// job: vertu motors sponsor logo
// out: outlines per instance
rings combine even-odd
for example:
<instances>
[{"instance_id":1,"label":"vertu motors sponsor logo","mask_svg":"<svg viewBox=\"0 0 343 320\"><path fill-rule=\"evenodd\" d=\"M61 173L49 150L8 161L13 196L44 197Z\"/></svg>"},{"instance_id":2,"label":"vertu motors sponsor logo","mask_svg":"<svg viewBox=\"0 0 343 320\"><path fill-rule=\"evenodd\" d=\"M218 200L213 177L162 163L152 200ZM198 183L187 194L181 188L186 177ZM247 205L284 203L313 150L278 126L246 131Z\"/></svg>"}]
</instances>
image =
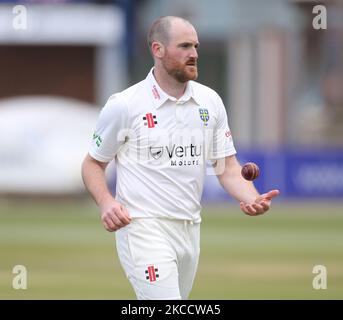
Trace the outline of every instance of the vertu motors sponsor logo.
<instances>
[{"instance_id":1,"label":"vertu motors sponsor logo","mask_svg":"<svg viewBox=\"0 0 343 320\"><path fill-rule=\"evenodd\" d=\"M170 165L173 166L197 165L199 165L199 159L202 155L202 145L196 145L192 143L189 145L182 145L184 146L174 144L170 146L149 146L149 156L156 160L160 159L164 155L170 161Z\"/></svg>"}]
</instances>

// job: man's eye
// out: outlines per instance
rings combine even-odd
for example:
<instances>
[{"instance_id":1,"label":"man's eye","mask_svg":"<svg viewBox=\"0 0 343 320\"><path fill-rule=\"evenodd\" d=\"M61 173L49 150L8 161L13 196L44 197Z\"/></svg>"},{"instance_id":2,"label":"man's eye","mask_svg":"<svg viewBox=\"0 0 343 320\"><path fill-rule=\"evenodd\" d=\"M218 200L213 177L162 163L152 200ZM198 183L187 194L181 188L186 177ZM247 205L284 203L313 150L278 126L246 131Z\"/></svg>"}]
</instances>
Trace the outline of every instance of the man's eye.
<instances>
[{"instance_id":1,"label":"man's eye","mask_svg":"<svg viewBox=\"0 0 343 320\"><path fill-rule=\"evenodd\" d=\"M186 44L181 44L180 47L183 48L188 49L192 47L193 45L194 44L184 43ZM198 45L194 45L194 47L197 51L198 48Z\"/></svg>"}]
</instances>

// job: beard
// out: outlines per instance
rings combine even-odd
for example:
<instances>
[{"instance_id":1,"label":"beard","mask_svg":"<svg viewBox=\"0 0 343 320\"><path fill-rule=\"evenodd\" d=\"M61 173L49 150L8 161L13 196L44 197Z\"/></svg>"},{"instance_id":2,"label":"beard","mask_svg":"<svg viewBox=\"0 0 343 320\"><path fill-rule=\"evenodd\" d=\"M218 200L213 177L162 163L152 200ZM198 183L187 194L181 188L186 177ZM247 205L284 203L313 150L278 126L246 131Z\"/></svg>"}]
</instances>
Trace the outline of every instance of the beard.
<instances>
[{"instance_id":1,"label":"beard","mask_svg":"<svg viewBox=\"0 0 343 320\"><path fill-rule=\"evenodd\" d=\"M197 66L197 62L196 59L190 59L185 63L178 62L171 58L167 55L162 61L162 63L167 73L179 82L184 83L190 80L196 80L198 76Z\"/></svg>"}]
</instances>

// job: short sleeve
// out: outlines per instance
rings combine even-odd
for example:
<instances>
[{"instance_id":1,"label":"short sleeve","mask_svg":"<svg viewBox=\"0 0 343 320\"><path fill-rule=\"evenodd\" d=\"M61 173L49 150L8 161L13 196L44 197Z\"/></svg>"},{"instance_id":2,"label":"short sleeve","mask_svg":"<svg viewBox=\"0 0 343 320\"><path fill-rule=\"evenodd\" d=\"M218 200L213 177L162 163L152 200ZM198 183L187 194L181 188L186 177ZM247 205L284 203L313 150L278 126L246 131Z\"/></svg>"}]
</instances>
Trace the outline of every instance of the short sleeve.
<instances>
[{"instance_id":1,"label":"short sleeve","mask_svg":"<svg viewBox=\"0 0 343 320\"><path fill-rule=\"evenodd\" d=\"M236 154L236 152L233 141L230 129L228 123L227 115L225 107L220 97L217 94L217 102L216 106L218 111L216 119L216 123L213 130L213 135L212 144L209 156L209 160L215 160L219 159L224 158L228 156Z\"/></svg>"},{"instance_id":2,"label":"short sleeve","mask_svg":"<svg viewBox=\"0 0 343 320\"><path fill-rule=\"evenodd\" d=\"M125 141L125 137L128 130L129 117L127 105L120 97L115 95L110 97L100 113L92 139L89 151L90 156L99 161L104 162L110 162L116 155L119 149Z\"/></svg>"}]
</instances>

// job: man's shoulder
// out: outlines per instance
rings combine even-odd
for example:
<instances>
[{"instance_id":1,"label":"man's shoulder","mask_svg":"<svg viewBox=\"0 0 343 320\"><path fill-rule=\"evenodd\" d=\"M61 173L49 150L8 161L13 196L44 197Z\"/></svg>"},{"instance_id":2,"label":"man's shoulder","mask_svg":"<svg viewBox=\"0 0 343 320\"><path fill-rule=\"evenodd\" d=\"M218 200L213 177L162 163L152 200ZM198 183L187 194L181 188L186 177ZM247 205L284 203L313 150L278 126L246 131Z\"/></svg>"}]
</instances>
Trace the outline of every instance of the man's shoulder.
<instances>
[{"instance_id":1,"label":"man's shoulder","mask_svg":"<svg viewBox=\"0 0 343 320\"><path fill-rule=\"evenodd\" d=\"M146 90L145 80L143 80L119 92L113 94L109 97L108 101L116 101L114 100L125 102L125 104L130 104L130 102L134 99L142 99L144 94L145 94Z\"/></svg>"},{"instance_id":2,"label":"man's shoulder","mask_svg":"<svg viewBox=\"0 0 343 320\"><path fill-rule=\"evenodd\" d=\"M200 100L204 102L212 102L216 104L218 100L220 97L218 93L213 89L205 85L195 81L191 81L191 83L194 95L196 97Z\"/></svg>"},{"instance_id":3,"label":"man's shoulder","mask_svg":"<svg viewBox=\"0 0 343 320\"><path fill-rule=\"evenodd\" d=\"M140 91L143 92L146 90L145 79L127 88L119 93L123 98L130 99L140 93Z\"/></svg>"}]
</instances>

